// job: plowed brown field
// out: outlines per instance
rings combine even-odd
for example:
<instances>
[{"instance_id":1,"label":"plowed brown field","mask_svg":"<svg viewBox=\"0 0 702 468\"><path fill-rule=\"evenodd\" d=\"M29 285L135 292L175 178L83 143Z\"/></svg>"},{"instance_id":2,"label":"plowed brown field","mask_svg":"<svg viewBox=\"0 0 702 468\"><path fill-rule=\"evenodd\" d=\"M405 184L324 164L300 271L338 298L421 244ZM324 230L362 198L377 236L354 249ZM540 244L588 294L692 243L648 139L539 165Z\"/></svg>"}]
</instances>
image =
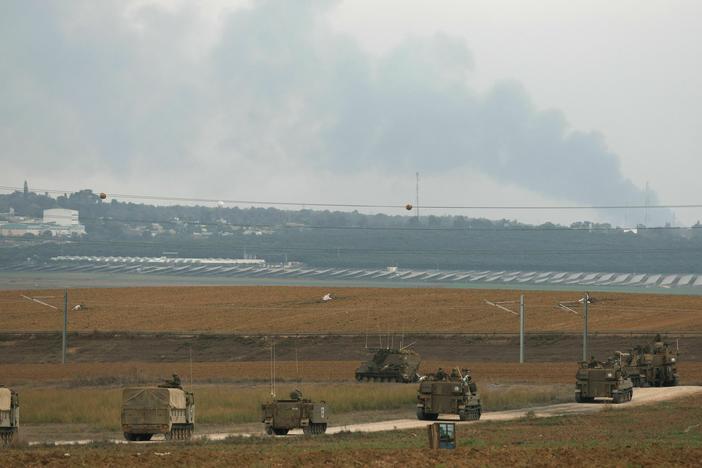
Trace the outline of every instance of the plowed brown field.
<instances>
[{"instance_id":1,"label":"plowed brown field","mask_svg":"<svg viewBox=\"0 0 702 468\"><path fill-rule=\"evenodd\" d=\"M172 331L204 331L258 333L299 333L310 332L351 333L377 332L381 330L484 333L518 331L518 320L516 316L485 304L484 300L517 300L520 292L500 290L435 289L337 288L266 286L233 286L229 287L164 287L77 289L69 290L69 308L82 303L84 310L70 312L70 329L74 331L109 330ZM590 308L590 330L606 332L613 330L661 332L702 330L702 296L684 296L616 293L596 293L597 300ZM27 291L0 291L0 312L4 331L38 331L59 330L62 326L63 290ZM527 291L526 296L527 325L528 331L581 331L583 316L555 307L559 301L578 300L578 293ZM22 295L30 296L60 308L56 310L22 298ZM332 293L336 299L325 303L320 300L325 293Z\"/></svg>"}]
</instances>

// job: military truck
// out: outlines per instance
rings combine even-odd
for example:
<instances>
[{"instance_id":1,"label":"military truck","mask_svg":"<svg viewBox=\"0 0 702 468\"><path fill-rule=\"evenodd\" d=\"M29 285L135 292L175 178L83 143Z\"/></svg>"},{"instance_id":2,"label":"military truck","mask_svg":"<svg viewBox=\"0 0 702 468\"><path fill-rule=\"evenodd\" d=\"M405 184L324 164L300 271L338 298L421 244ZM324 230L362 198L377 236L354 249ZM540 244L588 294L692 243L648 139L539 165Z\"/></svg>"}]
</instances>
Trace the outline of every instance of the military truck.
<instances>
[{"instance_id":1,"label":"military truck","mask_svg":"<svg viewBox=\"0 0 702 468\"><path fill-rule=\"evenodd\" d=\"M603 397L608 398L612 398L612 403L620 403L630 401L633 396L633 385L630 379L627 378L621 366L621 358L617 359L610 359L605 363L595 360L593 356L589 361L582 361L576 375L575 401L579 403L593 402L597 398Z\"/></svg>"},{"instance_id":2,"label":"military truck","mask_svg":"<svg viewBox=\"0 0 702 468\"><path fill-rule=\"evenodd\" d=\"M634 386L639 387L644 387L653 386L657 387L664 386L676 386L679 382L679 377L677 373L677 364L679 352L673 349L671 345L663 341L660 335L655 336L653 343L643 346L637 346L632 349L624 363L624 369Z\"/></svg>"},{"instance_id":3,"label":"military truck","mask_svg":"<svg viewBox=\"0 0 702 468\"><path fill-rule=\"evenodd\" d=\"M191 440L194 427L194 393L184 391L180 385L180 380L174 374L174 379L156 387L140 387L124 388L122 396L121 424L125 439L129 441L149 441L154 434L163 434L167 440Z\"/></svg>"},{"instance_id":4,"label":"military truck","mask_svg":"<svg viewBox=\"0 0 702 468\"><path fill-rule=\"evenodd\" d=\"M449 375L440 368L437 372L421 378L417 394L417 405L416 412L418 420L436 420L440 414L458 414L461 420L479 420L481 415L481 404L476 385L472 380L469 370L455 368Z\"/></svg>"},{"instance_id":5,"label":"military truck","mask_svg":"<svg viewBox=\"0 0 702 468\"><path fill-rule=\"evenodd\" d=\"M19 429L19 402L18 395L15 391L0 385L0 442L4 445L10 445L15 439Z\"/></svg>"},{"instance_id":6,"label":"military truck","mask_svg":"<svg viewBox=\"0 0 702 468\"><path fill-rule=\"evenodd\" d=\"M355 372L356 381L393 382L413 383L419 381L419 374L417 373L421 360L419 354L412 350L405 348L396 349L388 348L383 348L377 350L369 361L363 362Z\"/></svg>"},{"instance_id":7,"label":"military truck","mask_svg":"<svg viewBox=\"0 0 702 468\"><path fill-rule=\"evenodd\" d=\"M311 435L322 434L326 432L328 421L328 409L325 402L315 403L308 399L304 399L300 391L296 390L290 393L290 399L277 399L273 398L270 402L262 404L262 421L265 425L265 430L268 435L286 435L290 429L302 428L305 435Z\"/></svg>"}]
</instances>

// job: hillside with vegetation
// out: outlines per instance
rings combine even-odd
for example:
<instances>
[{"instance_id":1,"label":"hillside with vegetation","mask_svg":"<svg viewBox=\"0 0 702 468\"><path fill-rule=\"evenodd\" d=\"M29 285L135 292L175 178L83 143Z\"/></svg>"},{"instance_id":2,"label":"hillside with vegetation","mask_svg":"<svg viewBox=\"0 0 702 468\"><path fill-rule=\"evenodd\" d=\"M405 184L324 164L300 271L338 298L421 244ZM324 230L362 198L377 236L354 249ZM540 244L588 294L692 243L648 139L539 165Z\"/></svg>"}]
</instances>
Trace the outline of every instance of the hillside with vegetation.
<instances>
[{"instance_id":1,"label":"hillside with vegetation","mask_svg":"<svg viewBox=\"0 0 702 468\"><path fill-rule=\"evenodd\" d=\"M15 217L41 218L43 210L51 208L77 209L88 234L81 237L66 238L26 235L21 238L0 238L0 266L29 260L41 262L58 255L159 256L176 253L181 257L263 258L269 262L299 261L312 266L359 267L383 267L395 265L405 268L518 270L525 271L537 270L651 272L702 272L702 231L699 224L691 228L648 228L639 225L637 232L609 225L584 221L565 226L554 224L530 225L507 219L493 220L460 216L423 216L374 214L310 209L284 210L275 208L173 205L160 206L112 199L103 200L89 189L58 196L18 191L0 196L0 213L14 213Z\"/></svg>"}]
</instances>

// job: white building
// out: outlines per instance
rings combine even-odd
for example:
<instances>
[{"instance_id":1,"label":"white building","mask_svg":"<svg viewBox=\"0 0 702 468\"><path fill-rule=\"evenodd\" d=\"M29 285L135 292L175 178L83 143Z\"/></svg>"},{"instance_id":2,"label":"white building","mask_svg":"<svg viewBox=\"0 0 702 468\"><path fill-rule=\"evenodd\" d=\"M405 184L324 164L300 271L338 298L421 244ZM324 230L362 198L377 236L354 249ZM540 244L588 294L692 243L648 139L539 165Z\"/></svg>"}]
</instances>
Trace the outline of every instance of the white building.
<instances>
[{"instance_id":1,"label":"white building","mask_svg":"<svg viewBox=\"0 0 702 468\"><path fill-rule=\"evenodd\" d=\"M63 209L48 209L43 211L43 224L53 223L59 226L75 226L79 225L79 212L75 210Z\"/></svg>"}]
</instances>

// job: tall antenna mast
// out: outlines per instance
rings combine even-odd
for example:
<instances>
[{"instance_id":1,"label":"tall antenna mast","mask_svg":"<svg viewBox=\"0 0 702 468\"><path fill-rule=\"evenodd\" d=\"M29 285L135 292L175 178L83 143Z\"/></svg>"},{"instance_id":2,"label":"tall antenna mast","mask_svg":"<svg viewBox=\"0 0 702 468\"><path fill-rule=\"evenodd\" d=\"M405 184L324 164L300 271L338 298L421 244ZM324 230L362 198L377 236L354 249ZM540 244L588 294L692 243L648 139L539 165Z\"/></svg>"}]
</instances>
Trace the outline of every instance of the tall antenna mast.
<instances>
[{"instance_id":1,"label":"tall antenna mast","mask_svg":"<svg viewBox=\"0 0 702 468\"><path fill-rule=\"evenodd\" d=\"M419 172L416 172L416 217L418 223L420 214L419 211Z\"/></svg>"},{"instance_id":2,"label":"tall antenna mast","mask_svg":"<svg viewBox=\"0 0 702 468\"><path fill-rule=\"evenodd\" d=\"M192 353L192 343L190 343L189 353L190 373L190 389L192 392L193 384L193 372Z\"/></svg>"},{"instance_id":3,"label":"tall antenna mast","mask_svg":"<svg viewBox=\"0 0 702 468\"><path fill-rule=\"evenodd\" d=\"M648 224L648 215L649 195L649 183L647 180L645 188L645 198L644 219L644 225L647 226Z\"/></svg>"}]
</instances>

